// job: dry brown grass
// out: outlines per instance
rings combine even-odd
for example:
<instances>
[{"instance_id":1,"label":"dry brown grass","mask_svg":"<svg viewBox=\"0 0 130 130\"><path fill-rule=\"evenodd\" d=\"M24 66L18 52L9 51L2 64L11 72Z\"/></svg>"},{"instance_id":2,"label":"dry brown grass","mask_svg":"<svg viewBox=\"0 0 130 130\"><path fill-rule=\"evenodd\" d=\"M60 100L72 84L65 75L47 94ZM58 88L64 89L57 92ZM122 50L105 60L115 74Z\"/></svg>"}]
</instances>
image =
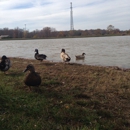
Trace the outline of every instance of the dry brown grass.
<instances>
[{"instance_id":1,"label":"dry brown grass","mask_svg":"<svg viewBox=\"0 0 130 130\"><path fill-rule=\"evenodd\" d=\"M116 67L105 67L97 66L83 65L72 63L68 64L49 62L48 61L40 62L36 60L31 60L19 58L11 58L12 63L12 67L9 71L9 73L11 73L11 69L15 70L17 73L21 73L26 67L29 64L33 64L37 72L39 72L42 78L42 84L40 85L41 91L45 88L49 90L54 90L62 94L62 93L67 94L73 95L75 102L79 105L83 107L88 107L95 110L98 110L99 116L100 114L102 119L106 116L110 116L109 112L113 114L114 118L120 119L126 121L126 126L130 127L130 70L126 70L120 69Z\"/></svg>"}]
</instances>

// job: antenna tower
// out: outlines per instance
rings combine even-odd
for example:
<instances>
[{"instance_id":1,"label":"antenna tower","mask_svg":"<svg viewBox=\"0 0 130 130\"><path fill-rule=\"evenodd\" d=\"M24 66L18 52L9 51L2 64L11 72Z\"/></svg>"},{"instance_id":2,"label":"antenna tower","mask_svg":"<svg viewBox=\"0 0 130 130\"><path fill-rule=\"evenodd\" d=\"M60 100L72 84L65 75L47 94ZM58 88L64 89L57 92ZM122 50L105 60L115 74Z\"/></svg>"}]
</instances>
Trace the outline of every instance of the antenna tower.
<instances>
[{"instance_id":1,"label":"antenna tower","mask_svg":"<svg viewBox=\"0 0 130 130\"><path fill-rule=\"evenodd\" d=\"M73 20L73 16L72 5L72 1L70 4L70 30L74 30Z\"/></svg>"}]
</instances>

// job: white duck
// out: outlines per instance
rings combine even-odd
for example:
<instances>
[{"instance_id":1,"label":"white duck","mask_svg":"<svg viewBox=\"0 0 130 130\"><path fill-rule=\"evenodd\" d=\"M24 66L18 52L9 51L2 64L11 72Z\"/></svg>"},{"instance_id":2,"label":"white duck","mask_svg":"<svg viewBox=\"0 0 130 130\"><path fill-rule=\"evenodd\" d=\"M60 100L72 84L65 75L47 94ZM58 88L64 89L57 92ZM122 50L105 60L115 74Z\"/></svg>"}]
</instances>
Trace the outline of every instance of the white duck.
<instances>
[{"instance_id":1,"label":"white duck","mask_svg":"<svg viewBox=\"0 0 130 130\"><path fill-rule=\"evenodd\" d=\"M71 59L67 53L65 53L65 49L62 49L61 52L60 56L64 63L65 62L69 62Z\"/></svg>"}]
</instances>

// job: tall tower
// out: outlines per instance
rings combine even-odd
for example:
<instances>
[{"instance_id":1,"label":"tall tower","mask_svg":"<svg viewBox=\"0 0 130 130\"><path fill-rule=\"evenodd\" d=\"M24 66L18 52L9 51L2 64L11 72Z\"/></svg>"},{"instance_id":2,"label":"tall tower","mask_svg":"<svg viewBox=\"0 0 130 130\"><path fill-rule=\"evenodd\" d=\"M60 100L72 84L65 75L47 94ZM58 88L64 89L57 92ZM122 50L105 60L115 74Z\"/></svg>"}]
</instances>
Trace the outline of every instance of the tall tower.
<instances>
[{"instance_id":1,"label":"tall tower","mask_svg":"<svg viewBox=\"0 0 130 130\"><path fill-rule=\"evenodd\" d=\"M73 20L73 16L72 5L72 1L70 4L70 30L74 30Z\"/></svg>"}]
</instances>

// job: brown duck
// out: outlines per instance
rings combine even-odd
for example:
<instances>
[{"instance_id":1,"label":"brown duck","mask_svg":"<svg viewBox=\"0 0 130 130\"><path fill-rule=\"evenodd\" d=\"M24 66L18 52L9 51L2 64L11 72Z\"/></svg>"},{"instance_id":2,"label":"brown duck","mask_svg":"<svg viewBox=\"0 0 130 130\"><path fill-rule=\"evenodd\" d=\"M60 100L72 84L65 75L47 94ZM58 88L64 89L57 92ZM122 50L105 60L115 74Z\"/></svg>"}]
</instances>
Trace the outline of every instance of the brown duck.
<instances>
[{"instance_id":1,"label":"brown duck","mask_svg":"<svg viewBox=\"0 0 130 130\"><path fill-rule=\"evenodd\" d=\"M29 85L29 87L31 91L31 86L34 86L39 88L39 86L41 83L41 78L39 74L35 72L35 69L33 65L29 64L24 71L24 72L29 71L31 72L26 76L26 77L24 81L24 82L28 87Z\"/></svg>"},{"instance_id":2,"label":"brown duck","mask_svg":"<svg viewBox=\"0 0 130 130\"><path fill-rule=\"evenodd\" d=\"M77 60L78 59L84 59L86 54L84 53L81 54L83 55L77 55L75 56Z\"/></svg>"}]
</instances>

